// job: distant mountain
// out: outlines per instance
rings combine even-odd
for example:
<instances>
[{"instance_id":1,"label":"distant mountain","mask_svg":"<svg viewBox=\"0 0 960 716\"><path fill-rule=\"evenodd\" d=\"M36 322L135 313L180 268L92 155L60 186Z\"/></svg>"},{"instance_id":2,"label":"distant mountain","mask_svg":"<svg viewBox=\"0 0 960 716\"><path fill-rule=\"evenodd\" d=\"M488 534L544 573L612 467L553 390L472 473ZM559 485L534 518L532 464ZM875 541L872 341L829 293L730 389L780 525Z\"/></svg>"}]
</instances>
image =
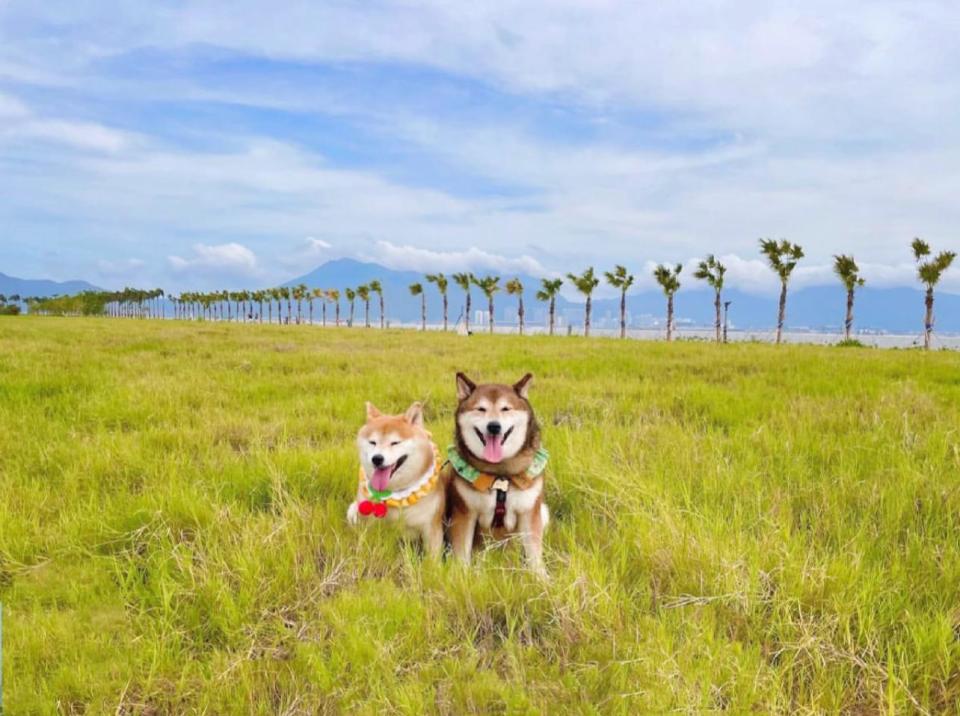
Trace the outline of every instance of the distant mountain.
<instances>
[{"instance_id":1,"label":"distant mountain","mask_svg":"<svg viewBox=\"0 0 960 716\"><path fill-rule=\"evenodd\" d=\"M435 285L426 283L423 272L395 271L376 264L338 258L284 285L305 284L312 287L351 288L378 278L383 284L387 317L391 323L416 323L420 316L420 299L409 294L409 284L423 282L427 296L428 321L435 323L441 321L441 303ZM873 288L868 286L858 290L855 307L855 327L859 330L884 331L894 333L921 333L924 307L922 291L911 288ZM839 283L835 286L822 286L793 290L788 294L787 327L792 330L805 329L840 330L844 319L845 291ZM731 302L729 316L731 327L753 330L770 330L776 323L777 297L751 294L729 288L724 293L724 299ZM714 318L713 297L711 291L687 283L675 297L677 321L681 326L712 326ZM629 294L627 303L631 327L663 325L666 298L659 291L649 290ZM938 291L936 301L936 330L945 333L960 333L960 295ZM540 278L520 275L524 285L528 323L541 324L546 320L546 305L534 300ZM613 328L618 325L619 299L594 299L593 322L597 328ZM495 298L496 321L503 326L515 322L516 299L502 291ZM584 304L561 297L558 301L558 314L569 324L581 324ZM463 310L463 291L451 281L448 291L450 320L454 322ZM473 311L486 309L486 299L477 288L472 288ZM371 302L371 318L375 321L378 314L375 299ZM357 302L357 317L362 316L362 305ZM515 275L504 275L501 284Z\"/></svg>"},{"instance_id":2,"label":"distant mountain","mask_svg":"<svg viewBox=\"0 0 960 716\"><path fill-rule=\"evenodd\" d=\"M90 290L102 290L97 287L85 281L80 280L61 282L43 279L23 279L10 276L0 273L0 293L7 296L16 295L23 297L45 297L55 295L68 295Z\"/></svg>"},{"instance_id":3,"label":"distant mountain","mask_svg":"<svg viewBox=\"0 0 960 716\"><path fill-rule=\"evenodd\" d=\"M420 298L410 295L409 286L417 282L423 284L427 302L429 323L438 323L442 321L442 303L435 285L427 283L424 273L413 271L395 271L373 263L367 263L345 258L330 261L309 272L282 285L293 286L303 283L311 287L338 288L342 291L346 287L356 288L373 280L380 280L383 287L387 319L393 323L414 323L420 321L421 310ZM464 305L464 292L453 280L451 274L447 273L448 281L449 320L453 324L462 313ZM525 299L531 307L527 310L530 317L534 302L535 286L539 286L541 279L519 274L520 279L527 289ZM496 295L495 311L497 320L502 320L508 305L515 308L516 300L502 292ZM472 297L472 311L486 309L487 302L480 290L473 286L471 293ZM379 320L377 297L371 299L371 323ZM362 320L362 303L358 300L356 306L356 318ZM511 274L501 279L501 285L508 279L517 275ZM476 271L480 276L488 272ZM347 305L344 300L342 311Z\"/></svg>"}]
</instances>

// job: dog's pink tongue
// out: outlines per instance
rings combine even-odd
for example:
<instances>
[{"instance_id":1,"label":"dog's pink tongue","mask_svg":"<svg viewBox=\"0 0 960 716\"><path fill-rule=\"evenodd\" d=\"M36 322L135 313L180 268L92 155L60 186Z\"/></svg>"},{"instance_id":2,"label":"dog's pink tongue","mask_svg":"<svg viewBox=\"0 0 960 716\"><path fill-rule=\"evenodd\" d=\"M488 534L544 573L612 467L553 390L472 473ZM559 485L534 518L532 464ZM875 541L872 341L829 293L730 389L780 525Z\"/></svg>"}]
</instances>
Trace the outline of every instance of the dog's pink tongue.
<instances>
[{"instance_id":1,"label":"dog's pink tongue","mask_svg":"<svg viewBox=\"0 0 960 716\"><path fill-rule=\"evenodd\" d=\"M392 466L388 467L375 468L373 475L371 477L371 486L374 490L381 491L386 490L392 471Z\"/></svg>"},{"instance_id":2,"label":"dog's pink tongue","mask_svg":"<svg viewBox=\"0 0 960 716\"><path fill-rule=\"evenodd\" d=\"M487 435L484 451L484 460L491 463L498 463L503 459L502 440L502 435Z\"/></svg>"}]
</instances>

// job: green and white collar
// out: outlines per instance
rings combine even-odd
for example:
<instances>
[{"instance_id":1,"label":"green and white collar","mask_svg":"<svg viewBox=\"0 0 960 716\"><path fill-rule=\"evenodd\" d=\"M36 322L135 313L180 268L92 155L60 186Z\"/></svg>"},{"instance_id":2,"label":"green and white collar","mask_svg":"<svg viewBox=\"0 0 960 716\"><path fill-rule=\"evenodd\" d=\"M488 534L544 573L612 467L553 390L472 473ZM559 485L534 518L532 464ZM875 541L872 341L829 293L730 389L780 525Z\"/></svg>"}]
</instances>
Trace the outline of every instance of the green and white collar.
<instances>
[{"instance_id":1,"label":"green and white collar","mask_svg":"<svg viewBox=\"0 0 960 716\"><path fill-rule=\"evenodd\" d=\"M448 461L460 477L472 484L481 478L494 478L495 476L487 475L474 467L464 458L460 454L455 445L449 445L447 452ZM534 479L540 476L546 468L549 458L549 452L542 447L537 450L529 467L524 474L528 479Z\"/></svg>"}]
</instances>

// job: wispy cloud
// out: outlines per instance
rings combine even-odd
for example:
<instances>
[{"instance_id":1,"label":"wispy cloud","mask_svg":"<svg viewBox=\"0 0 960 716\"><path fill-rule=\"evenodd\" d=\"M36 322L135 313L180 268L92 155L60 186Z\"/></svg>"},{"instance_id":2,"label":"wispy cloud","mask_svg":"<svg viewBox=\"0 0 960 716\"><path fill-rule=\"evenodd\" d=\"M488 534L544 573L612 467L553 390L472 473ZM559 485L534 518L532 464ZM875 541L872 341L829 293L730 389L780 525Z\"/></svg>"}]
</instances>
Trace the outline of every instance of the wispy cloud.
<instances>
[{"instance_id":1,"label":"wispy cloud","mask_svg":"<svg viewBox=\"0 0 960 716\"><path fill-rule=\"evenodd\" d=\"M511 258L472 247L461 251L447 251L426 249L408 245L398 245L385 241L378 241L373 252L360 254L362 259L380 264L392 269L428 272L494 271L504 273L516 272L537 276L552 275L540 262L529 256Z\"/></svg>"},{"instance_id":2,"label":"wispy cloud","mask_svg":"<svg viewBox=\"0 0 960 716\"><path fill-rule=\"evenodd\" d=\"M186 258L175 255L168 256L169 267L177 274L188 274L202 279L227 278L257 279L261 273L257 257L249 248L239 243L232 242L227 244L211 245L199 243L193 245L193 254Z\"/></svg>"}]
</instances>

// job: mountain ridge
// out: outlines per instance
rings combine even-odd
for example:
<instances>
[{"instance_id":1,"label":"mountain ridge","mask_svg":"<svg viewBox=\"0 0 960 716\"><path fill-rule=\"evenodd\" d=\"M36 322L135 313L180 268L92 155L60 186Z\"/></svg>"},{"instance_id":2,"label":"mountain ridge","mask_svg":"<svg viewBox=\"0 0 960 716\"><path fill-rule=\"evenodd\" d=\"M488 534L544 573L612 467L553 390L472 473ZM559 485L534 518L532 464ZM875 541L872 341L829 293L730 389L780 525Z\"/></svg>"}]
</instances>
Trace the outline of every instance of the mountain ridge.
<instances>
[{"instance_id":1,"label":"mountain ridge","mask_svg":"<svg viewBox=\"0 0 960 716\"><path fill-rule=\"evenodd\" d=\"M73 280L61 282L45 279L25 279L8 275L0 272L0 294L8 295L19 295L23 298L30 297L46 297L56 295L68 295L92 290L96 291L104 290L84 280Z\"/></svg>"}]
</instances>

